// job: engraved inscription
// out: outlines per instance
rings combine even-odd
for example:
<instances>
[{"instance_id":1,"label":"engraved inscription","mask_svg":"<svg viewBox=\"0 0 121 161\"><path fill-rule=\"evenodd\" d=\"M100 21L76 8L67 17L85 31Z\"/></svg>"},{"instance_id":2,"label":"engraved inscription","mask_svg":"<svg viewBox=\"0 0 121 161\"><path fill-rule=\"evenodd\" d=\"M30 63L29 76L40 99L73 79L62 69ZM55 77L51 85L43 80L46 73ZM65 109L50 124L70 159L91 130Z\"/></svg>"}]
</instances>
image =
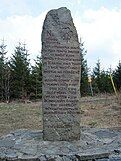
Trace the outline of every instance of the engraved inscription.
<instances>
[{"instance_id":1,"label":"engraved inscription","mask_svg":"<svg viewBox=\"0 0 121 161\"><path fill-rule=\"evenodd\" d=\"M62 29L61 33L60 33L63 40L69 41L73 35L72 29L71 31L69 27L65 27L67 28L62 28Z\"/></svg>"},{"instance_id":2,"label":"engraved inscription","mask_svg":"<svg viewBox=\"0 0 121 161\"><path fill-rule=\"evenodd\" d=\"M48 21L48 25L43 27L42 41L44 42L42 48L43 73L43 132L45 140L78 140L80 137L80 111L79 106L80 88L79 83L80 85L80 54L79 43L77 40L72 43L70 40L73 36L77 37L76 30L72 23L68 21L73 19L69 18L66 23L61 26L60 18L58 13L60 10L57 11L52 11L55 13L50 12L51 19L52 23L50 23L49 16L45 19ZM59 35L61 38L61 40L57 37L54 35ZM58 26L53 29L53 24ZM72 26L68 26L66 24L72 24ZM65 14L68 12L61 12ZM66 15L69 16L70 12ZM65 45L65 41L67 42Z\"/></svg>"}]
</instances>

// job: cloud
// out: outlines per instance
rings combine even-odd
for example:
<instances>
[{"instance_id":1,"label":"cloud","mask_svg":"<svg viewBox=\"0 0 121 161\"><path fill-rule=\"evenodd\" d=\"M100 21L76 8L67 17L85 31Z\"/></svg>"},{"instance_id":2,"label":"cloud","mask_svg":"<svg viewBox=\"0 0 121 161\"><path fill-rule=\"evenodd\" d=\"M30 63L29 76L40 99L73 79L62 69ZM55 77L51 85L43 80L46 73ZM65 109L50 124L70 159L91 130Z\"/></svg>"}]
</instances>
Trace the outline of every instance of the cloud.
<instances>
[{"instance_id":1,"label":"cloud","mask_svg":"<svg viewBox=\"0 0 121 161\"><path fill-rule=\"evenodd\" d=\"M111 64L113 68L117 65L118 61L121 57L120 55L121 51L121 23L120 19L121 15L121 10L110 10L103 7L98 10L86 10L82 16L80 17L75 17L74 21L78 31L79 35L79 37L81 36L85 42L87 49L88 50L87 57L89 64L89 65L93 66L95 60L95 63L99 57L100 58L103 65L104 66L108 69Z\"/></svg>"},{"instance_id":2,"label":"cloud","mask_svg":"<svg viewBox=\"0 0 121 161\"><path fill-rule=\"evenodd\" d=\"M10 16L18 14L16 15L23 15L27 13L28 14L30 14L30 7L29 9L30 4L27 4L27 1L19 0L11 0L13 1L9 0L3 0L5 1L0 0L0 7L1 15L3 18L7 16L8 15L12 15Z\"/></svg>"},{"instance_id":3,"label":"cloud","mask_svg":"<svg viewBox=\"0 0 121 161\"><path fill-rule=\"evenodd\" d=\"M96 62L97 62L97 59L100 59L102 64L105 68L109 68L111 64L113 68L117 66L119 59L121 59L121 23L120 19L121 15L121 10L110 10L106 8L103 7L98 10L94 10L90 9L86 10L81 14L78 12L73 13L73 17L75 25L77 29L79 37L81 37L85 43L85 48L86 48L88 52L86 56L88 63L89 66L94 67ZM11 54L15 48L19 40L26 43L27 45L28 50L30 50L30 58L35 59L41 49L41 34L43 22L47 11L46 11L36 16L32 16L27 14L25 15L16 15L10 16L4 19L0 19L0 39L4 38L9 50L8 56L11 56Z\"/></svg>"},{"instance_id":4,"label":"cloud","mask_svg":"<svg viewBox=\"0 0 121 161\"><path fill-rule=\"evenodd\" d=\"M8 17L5 19L4 20L0 19L0 31L1 39L4 38L6 43L8 47L7 47L9 51L7 56L11 56L11 54L15 48L16 45L18 45L18 42L21 41L26 43L27 45L28 50L30 50L30 57L32 58L36 58L35 56L39 54L39 51L41 51L41 35L42 27L46 12L44 12L42 13L36 17L33 17L29 15L20 16L16 15L9 17Z\"/></svg>"},{"instance_id":5,"label":"cloud","mask_svg":"<svg viewBox=\"0 0 121 161\"><path fill-rule=\"evenodd\" d=\"M80 4L81 2L81 0L76 0L77 4Z\"/></svg>"}]
</instances>

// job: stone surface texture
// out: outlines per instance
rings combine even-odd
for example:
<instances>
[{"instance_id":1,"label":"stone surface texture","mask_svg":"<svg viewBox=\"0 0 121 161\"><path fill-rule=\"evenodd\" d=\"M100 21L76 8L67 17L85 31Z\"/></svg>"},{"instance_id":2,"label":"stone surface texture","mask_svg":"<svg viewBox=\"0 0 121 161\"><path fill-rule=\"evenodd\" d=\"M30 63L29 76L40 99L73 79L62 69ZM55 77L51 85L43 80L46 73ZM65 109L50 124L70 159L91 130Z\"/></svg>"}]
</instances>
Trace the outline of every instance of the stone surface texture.
<instances>
[{"instance_id":1,"label":"stone surface texture","mask_svg":"<svg viewBox=\"0 0 121 161\"><path fill-rule=\"evenodd\" d=\"M121 128L116 130L110 129L99 129L93 128L81 127L81 135L80 139L81 140L68 142L69 141L44 141L42 135L43 137L43 132L41 131L19 130L16 131L4 136L0 138L0 161L32 161L121 161Z\"/></svg>"},{"instance_id":2,"label":"stone surface texture","mask_svg":"<svg viewBox=\"0 0 121 161\"><path fill-rule=\"evenodd\" d=\"M44 140L53 141L61 140L62 141L71 141L80 139L80 112L79 108L80 88L80 51L78 38L76 29L73 22L70 11L67 8L63 7L58 9L52 10L47 13L43 26L42 37L42 50L43 72L43 104L42 102L43 108L43 134Z\"/></svg>"}]
</instances>

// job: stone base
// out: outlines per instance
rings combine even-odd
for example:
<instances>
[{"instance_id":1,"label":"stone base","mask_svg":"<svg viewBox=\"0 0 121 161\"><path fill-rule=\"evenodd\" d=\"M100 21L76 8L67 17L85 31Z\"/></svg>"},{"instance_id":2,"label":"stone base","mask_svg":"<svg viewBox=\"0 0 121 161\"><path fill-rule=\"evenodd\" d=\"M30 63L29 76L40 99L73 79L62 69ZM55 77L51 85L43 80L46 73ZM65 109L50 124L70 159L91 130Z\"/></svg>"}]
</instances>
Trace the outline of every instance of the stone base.
<instances>
[{"instance_id":1,"label":"stone base","mask_svg":"<svg viewBox=\"0 0 121 161\"><path fill-rule=\"evenodd\" d=\"M40 131L18 130L0 138L0 161L23 161L27 160L30 161L121 161L121 129L101 129L91 128L81 127L81 136L79 141L74 141L70 142L64 141L58 141L54 142L50 141L43 141L43 135L42 131Z\"/></svg>"}]
</instances>

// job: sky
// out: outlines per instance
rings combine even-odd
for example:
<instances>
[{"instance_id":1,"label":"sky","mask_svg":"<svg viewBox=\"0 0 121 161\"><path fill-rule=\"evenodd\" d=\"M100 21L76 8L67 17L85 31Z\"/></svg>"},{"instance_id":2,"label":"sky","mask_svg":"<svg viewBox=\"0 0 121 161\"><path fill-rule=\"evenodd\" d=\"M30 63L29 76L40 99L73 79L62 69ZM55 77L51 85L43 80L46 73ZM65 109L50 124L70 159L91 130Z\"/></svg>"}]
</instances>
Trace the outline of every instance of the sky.
<instances>
[{"instance_id":1,"label":"sky","mask_svg":"<svg viewBox=\"0 0 121 161\"><path fill-rule=\"evenodd\" d=\"M92 69L96 66L98 59L100 59L102 69L106 70L110 68L115 69L121 59L121 0L0 0L0 39L1 43L4 37L5 42L8 51L7 56L11 58L13 51L14 53L15 48L18 44L18 42L22 42L27 44L26 48L29 50L30 57L32 64L37 55L41 55L41 35L43 22L48 11L52 9L63 7L67 7L71 12L73 19L75 25L77 30L79 39L81 38L84 43L84 46L87 52L85 59L87 59L88 67Z\"/></svg>"}]
</instances>

